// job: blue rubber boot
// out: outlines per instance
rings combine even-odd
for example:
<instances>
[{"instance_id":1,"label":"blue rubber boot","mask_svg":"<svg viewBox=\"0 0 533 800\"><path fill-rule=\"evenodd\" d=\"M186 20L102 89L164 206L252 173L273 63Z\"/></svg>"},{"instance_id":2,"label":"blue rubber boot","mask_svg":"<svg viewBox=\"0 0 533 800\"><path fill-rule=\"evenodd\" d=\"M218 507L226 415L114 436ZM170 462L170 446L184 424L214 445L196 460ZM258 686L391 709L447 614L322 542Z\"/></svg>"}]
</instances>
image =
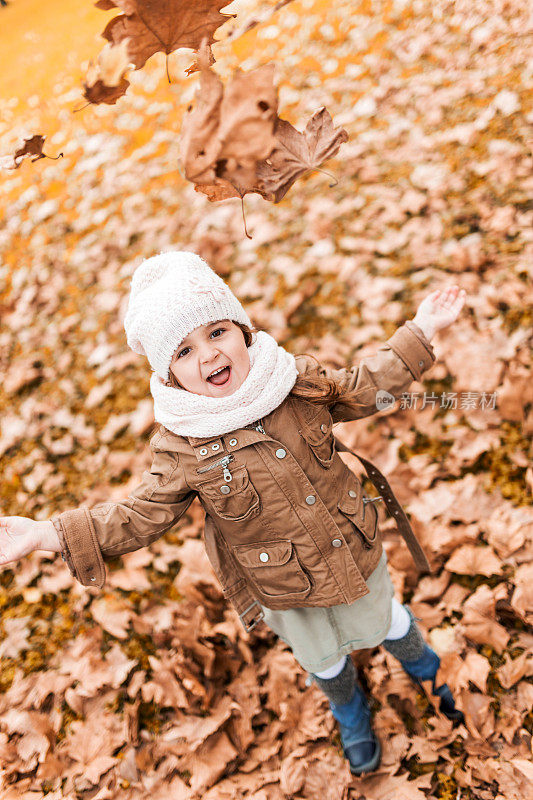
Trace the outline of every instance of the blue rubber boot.
<instances>
[{"instance_id":1,"label":"blue rubber boot","mask_svg":"<svg viewBox=\"0 0 533 800\"><path fill-rule=\"evenodd\" d=\"M435 677L440 664L440 659L437 653L425 643L424 646L424 651L418 659L413 661L399 660L408 675L414 679L420 686L421 681L432 680L432 693L440 698L440 711L449 719L453 721L464 722L464 717L463 712L456 708L454 700L449 686L445 683L439 687L436 687Z\"/></svg>"},{"instance_id":2,"label":"blue rubber boot","mask_svg":"<svg viewBox=\"0 0 533 800\"><path fill-rule=\"evenodd\" d=\"M457 709L449 686L445 683L438 687L436 685L436 675L440 665L440 659L437 653L424 641L420 630L416 624L416 618L410 607L404 605L411 619L411 623L407 634L400 639L392 640L385 639L383 644L387 650L399 660L406 673L421 687L421 681L432 680L432 693L440 698L440 711L451 721L464 722L463 712ZM421 653L414 659L407 659L402 656L416 652Z\"/></svg>"},{"instance_id":3,"label":"blue rubber boot","mask_svg":"<svg viewBox=\"0 0 533 800\"><path fill-rule=\"evenodd\" d=\"M356 684L355 691L352 699L349 703L342 705L333 704L330 700L330 707L333 715L339 724L341 741L344 754L348 761L352 774L358 775L376 770L381 760L381 749L380 744L371 726L371 715L365 694L360 686Z\"/></svg>"}]
</instances>

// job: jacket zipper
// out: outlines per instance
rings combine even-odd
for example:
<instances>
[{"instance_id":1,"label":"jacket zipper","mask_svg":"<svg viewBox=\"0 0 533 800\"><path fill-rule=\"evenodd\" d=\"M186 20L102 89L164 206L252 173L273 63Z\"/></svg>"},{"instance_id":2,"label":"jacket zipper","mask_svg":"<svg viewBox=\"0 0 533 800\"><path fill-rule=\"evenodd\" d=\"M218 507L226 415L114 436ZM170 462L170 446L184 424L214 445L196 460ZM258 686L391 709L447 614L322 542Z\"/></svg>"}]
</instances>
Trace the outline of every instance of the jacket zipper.
<instances>
[{"instance_id":1,"label":"jacket zipper","mask_svg":"<svg viewBox=\"0 0 533 800\"><path fill-rule=\"evenodd\" d=\"M266 432L263 427L261 423L261 420L259 420L256 427L256 430L266 435Z\"/></svg>"},{"instance_id":2,"label":"jacket zipper","mask_svg":"<svg viewBox=\"0 0 533 800\"><path fill-rule=\"evenodd\" d=\"M195 470L198 473L203 473L208 471L218 466L222 465L224 469L223 473L225 482L228 482L232 480L232 476L230 471L228 467L228 463L234 459L233 455L227 455L215 462L203 468Z\"/></svg>"}]
</instances>

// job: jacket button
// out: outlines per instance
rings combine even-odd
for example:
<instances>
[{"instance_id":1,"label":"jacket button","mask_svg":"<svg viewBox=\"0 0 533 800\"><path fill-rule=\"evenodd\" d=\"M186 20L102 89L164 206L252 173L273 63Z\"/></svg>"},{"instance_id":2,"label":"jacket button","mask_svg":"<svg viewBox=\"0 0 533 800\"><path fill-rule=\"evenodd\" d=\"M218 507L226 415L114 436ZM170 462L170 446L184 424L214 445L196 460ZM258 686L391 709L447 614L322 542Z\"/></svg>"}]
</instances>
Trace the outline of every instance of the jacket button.
<instances>
[{"instance_id":1,"label":"jacket button","mask_svg":"<svg viewBox=\"0 0 533 800\"><path fill-rule=\"evenodd\" d=\"M233 438L229 441L229 445L231 446L235 446L237 443L237 439Z\"/></svg>"},{"instance_id":2,"label":"jacket button","mask_svg":"<svg viewBox=\"0 0 533 800\"><path fill-rule=\"evenodd\" d=\"M228 494L230 491L230 487L226 485L222 485L220 488L220 492L224 494Z\"/></svg>"},{"instance_id":3,"label":"jacket button","mask_svg":"<svg viewBox=\"0 0 533 800\"><path fill-rule=\"evenodd\" d=\"M424 361L420 360L422 361L417 362L419 363L419 367L423 367L424 365Z\"/></svg>"},{"instance_id":4,"label":"jacket button","mask_svg":"<svg viewBox=\"0 0 533 800\"><path fill-rule=\"evenodd\" d=\"M276 452L275 455L280 459L284 458L286 456L286 452L283 448L279 448Z\"/></svg>"},{"instance_id":5,"label":"jacket button","mask_svg":"<svg viewBox=\"0 0 533 800\"><path fill-rule=\"evenodd\" d=\"M269 560L269 556L268 553L264 552L263 552L261 553L260 553L259 557L262 562L266 562Z\"/></svg>"},{"instance_id":6,"label":"jacket button","mask_svg":"<svg viewBox=\"0 0 533 800\"><path fill-rule=\"evenodd\" d=\"M332 546L336 548L341 547L342 545L342 541L339 539L336 539L332 540Z\"/></svg>"},{"instance_id":7,"label":"jacket button","mask_svg":"<svg viewBox=\"0 0 533 800\"><path fill-rule=\"evenodd\" d=\"M305 502L309 505L313 505L316 501L316 500L315 496L311 495L310 495L305 498Z\"/></svg>"},{"instance_id":8,"label":"jacket button","mask_svg":"<svg viewBox=\"0 0 533 800\"><path fill-rule=\"evenodd\" d=\"M212 450L215 451L219 449L220 447L220 445L218 444L213 444L212 446Z\"/></svg>"},{"instance_id":9,"label":"jacket button","mask_svg":"<svg viewBox=\"0 0 533 800\"><path fill-rule=\"evenodd\" d=\"M327 430L327 425L323 423L320 427L322 432L325 433Z\"/></svg>"},{"instance_id":10,"label":"jacket button","mask_svg":"<svg viewBox=\"0 0 533 800\"><path fill-rule=\"evenodd\" d=\"M202 447L199 452L201 456L202 455L206 455L208 452L207 448L206 447Z\"/></svg>"},{"instance_id":11,"label":"jacket button","mask_svg":"<svg viewBox=\"0 0 533 800\"><path fill-rule=\"evenodd\" d=\"M357 495L355 491L353 490L349 490L348 493L350 497L355 498Z\"/></svg>"},{"instance_id":12,"label":"jacket button","mask_svg":"<svg viewBox=\"0 0 533 800\"><path fill-rule=\"evenodd\" d=\"M90 580L94 582L96 579L94 576L90 576Z\"/></svg>"}]
</instances>

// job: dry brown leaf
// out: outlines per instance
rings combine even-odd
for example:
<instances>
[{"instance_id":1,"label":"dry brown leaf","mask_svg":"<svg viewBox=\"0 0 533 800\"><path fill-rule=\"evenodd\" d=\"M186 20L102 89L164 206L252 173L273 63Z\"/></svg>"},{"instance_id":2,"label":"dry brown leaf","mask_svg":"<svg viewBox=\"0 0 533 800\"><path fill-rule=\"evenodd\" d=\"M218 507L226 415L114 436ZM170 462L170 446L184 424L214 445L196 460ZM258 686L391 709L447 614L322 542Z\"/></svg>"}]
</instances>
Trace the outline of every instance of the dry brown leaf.
<instances>
[{"instance_id":1,"label":"dry brown leaf","mask_svg":"<svg viewBox=\"0 0 533 800\"><path fill-rule=\"evenodd\" d=\"M280 771L280 786L283 792L289 796L296 794L302 789L309 763L305 757L307 750L305 747L298 747L282 760Z\"/></svg>"},{"instance_id":2,"label":"dry brown leaf","mask_svg":"<svg viewBox=\"0 0 533 800\"><path fill-rule=\"evenodd\" d=\"M103 10L121 9L122 13L110 20L101 35L114 45L118 45L125 39L129 39L127 51L129 60L134 63L136 69L142 68L148 59L157 52L163 52L167 56L178 48L187 48L198 50L203 39L207 38L209 45L214 42L213 34L223 23L236 15L219 13L221 8L229 4L226 0L198 0L194 3L188 3L183 0L168 0L164 3L153 0L98 0L94 6Z\"/></svg>"},{"instance_id":3,"label":"dry brown leaf","mask_svg":"<svg viewBox=\"0 0 533 800\"><path fill-rule=\"evenodd\" d=\"M218 731L231 716L236 705L228 695L220 698L216 705L212 706L209 710L209 716L203 717L198 717L191 714L178 714L177 725L164 733L164 741L172 741L178 739L185 739L187 746L187 750L195 751L214 733Z\"/></svg>"},{"instance_id":4,"label":"dry brown leaf","mask_svg":"<svg viewBox=\"0 0 533 800\"><path fill-rule=\"evenodd\" d=\"M533 543L533 508L525 506L515 508L510 502L499 505L484 523L484 528L487 534L487 539L489 543L496 551L501 558L507 558L528 543Z\"/></svg>"},{"instance_id":5,"label":"dry brown leaf","mask_svg":"<svg viewBox=\"0 0 533 800\"><path fill-rule=\"evenodd\" d=\"M209 52L205 40L199 49L198 62L200 73L200 83L195 95L195 106L188 109L189 113L184 117L180 135L180 161L187 179L193 181L208 182L214 178L213 165L217 158L220 146L216 136L219 123L220 104L223 96L223 85L221 80L210 67Z\"/></svg>"},{"instance_id":6,"label":"dry brown leaf","mask_svg":"<svg viewBox=\"0 0 533 800\"><path fill-rule=\"evenodd\" d=\"M482 574L488 576L496 574L501 574L501 563L490 546L483 547L470 544L465 544L454 551L453 555L447 561L444 566L450 572L459 574L476 575Z\"/></svg>"},{"instance_id":7,"label":"dry brown leaf","mask_svg":"<svg viewBox=\"0 0 533 800\"><path fill-rule=\"evenodd\" d=\"M369 800L426 800L427 796L421 789L427 788L429 775L416 778L411 781L408 773L396 775L383 774L378 772L374 774L367 775L357 779L357 791Z\"/></svg>"},{"instance_id":8,"label":"dry brown leaf","mask_svg":"<svg viewBox=\"0 0 533 800\"><path fill-rule=\"evenodd\" d=\"M69 774L76 777L76 785L81 792L98 784L102 775L119 761L112 753L126 742L126 731L124 723L114 714L109 712L105 714L92 714L85 720L76 720L71 723L66 736L62 743L62 749L75 762L69 769Z\"/></svg>"},{"instance_id":9,"label":"dry brown leaf","mask_svg":"<svg viewBox=\"0 0 533 800\"><path fill-rule=\"evenodd\" d=\"M84 89L83 96L93 104L101 103L114 104L119 98L125 94L129 85L129 81L125 79L125 71L134 66L128 55L128 39L123 39L116 47L107 42L98 57L97 65L90 63L84 83Z\"/></svg>"},{"instance_id":10,"label":"dry brown leaf","mask_svg":"<svg viewBox=\"0 0 533 800\"><path fill-rule=\"evenodd\" d=\"M4 635L3 639L0 643L0 658L9 658L16 659L22 651L29 649L28 639L31 632L28 624L30 620L29 615L16 618L8 619L3 620Z\"/></svg>"},{"instance_id":11,"label":"dry brown leaf","mask_svg":"<svg viewBox=\"0 0 533 800\"><path fill-rule=\"evenodd\" d=\"M512 660L508 653L505 654L505 663L496 671L501 684L505 689L509 689L521 679L525 675L529 676L533 675L533 658L531 653L525 652Z\"/></svg>"},{"instance_id":12,"label":"dry brown leaf","mask_svg":"<svg viewBox=\"0 0 533 800\"><path fill-rule=\"evenodd\" d=\"M239 755L225 732L220 731L207 738L194 753L184 759L183 764L191 773L190 783L192 790L198 793L202 792L213 784L226 770L230 762Z\"/></svg>"},{"instance_id":13,"label":"dry brown leaf","mask_svg":"<svg viewBox=\"0 0 533 800\"><path fill-rule=\"evenodd\" d=\"M114 636L123 639L127 638L129 626L133 615L133 611L130 604L110 594L95 598L91 608L93 619L97 622L106 630Z\"/></svg>"},{"instance_id":14,"label":"dry brown leaf","mask_svg":"<svg viewBox=\"0 0 533 800\"><path fill-rule=\"evenodd\" d=\"M275 143L272 131L277 110L277 92L273 85L274 65L265 65L247 73L237 70L225 88L216 74L210 69L207 43L204 39L199 52L198 61L201 74L195 107L183 119L180 142L180 161L187 179L195 183L197 190L206 193L210 200L226 199L232 196L243 197L246 193L255 191L256 173L256 163L270 153Z\"/></svg>"},{"instance_id":15,"label":"dry brown leaf","mask_svg":"<svg viewBox=\"0 0 533 800\"><path fill-rule=\"evenodd\" d=\"M64 156L62 152L56 157L49 156L43 153L42 150L46 136L40 135L34 135L24 139L23 145L16 150L13 156L5 156L0 159L0 168L7 169L18 169L24 158L33 155L32 162L36 161L43 158L57 159Z\"/></svg>"},{"instance_id":16,"label":"dry brown leaf","mask_svg":"<svg viewBox=\"0 0 533 800\"><path fill-rule=\"evenodd\" d=\"M243 197L246 192L254 191L257 162L266 157L275 145L273 130L278 105L277 92L273 84L274 74L274 64L267 64L247 73L237 70L226 87L221 101L219 123L217 138L220 145L215 172L217 177L228 181Z\"/></svg>"},{"instance_id":17,"label":"dry brown leaf","mask_svg":"<svg viewBox=\"0 0 533 800\"><path fill-rule=\"evenodd\" d=\"M492 592L488 586L481 584L472 596L465 601L463 608L463 616L459 625L467 638L480 644L491 644L498 652L502 652L508 643L510 636L506 629L495 620L495 600Z\"/></svg>"},{"instance_id":18,"label":"dry brown leaf","mask_svg":"<svg viewBox=\"0 0 533 800\"><path fill-rule=\"evenodd\" d=\"M277 118L274 133L276 142L268 157L257 165L258 188L266 199L273 199L276 204L282 199L296 180L309 170L318 169L320 165L337 153L342 143L348 141L348 134L344 129L334 127L331 116L324 106L316 111L309 120L303 133L295 129L288 121Z\"/></svg>"},{"instance_id":19,"label":"dry brown leaf","mask_svg":"<svg viewBox=\"0 0 533 800\"><path fill-rule=\"evenodd\" d=\"M28 764L37 758L41 763L45 757L56 737L49 718L47 714L11 708L0 716L0 721L11 736L18 735L15 746L18 757Z\"/></svg>"},{"instance_id":20,"label":"dry brown leaf","mask_svg":"<svg viewBox=\"0 0 533 800\"><path fill-rule=\"evenodd\" d=\"M533 564L522 564L516 571L514 577L515 588L510 603L514 611L526 622L531 623L533 620Z\"/></svg>"},{"instance_id":21,"label":"dry brown leaf","mask_svg":"<svg viewBox=\"0 0 533 800\"><path fill-rule=\"evenodd\" d=\"M211 202L236 197L243 198L247 193L256 192L268 200L279 202L295 181L309 169L316 169L327 159L336 154L342 142L348 141L346 130L334 128L329 112L323 107L316 112L309 121L304 132L300 133L289 123L277 117L277 93L273 85L274 64L267 64L248 73L237 71L224 89L221 81L210 68L209 49L205 39L200 46L197 64L201 75L195 106L183 120L180 142L180 162L186 178L195 183L195 190L205 194Z\"/></svg>"},{"instance_id":22,"label":"dry brown leaf","mask_svg":"<svg viewBox=\"0 0 533 800\"><path fill-rule=\"evenodd\" d=\"M150 665L153 671L153 678L142 685L142 697L144 702L148 702L153 701L162 706L170 706L174 708L185 709L189 709L190 703L186 693L183 688L180 681L177 680L175 672L175 660L170 654L164 654L160 660L150 655L149 659Z\"/></svg>"},{"instance_id":23,"label":"dry brown leaf","mask_svg":"<svg viewBox=\"0 0 533 800\"><path fill-rule=\"evenodd\" d=\"M494 711L490 708L491 698L480 693L473 692L463 689L456 696L456 705L463 711L465 718L465 724L468 730L474 738L487 739L494 733Z\"/></svg>"}]
</instances>

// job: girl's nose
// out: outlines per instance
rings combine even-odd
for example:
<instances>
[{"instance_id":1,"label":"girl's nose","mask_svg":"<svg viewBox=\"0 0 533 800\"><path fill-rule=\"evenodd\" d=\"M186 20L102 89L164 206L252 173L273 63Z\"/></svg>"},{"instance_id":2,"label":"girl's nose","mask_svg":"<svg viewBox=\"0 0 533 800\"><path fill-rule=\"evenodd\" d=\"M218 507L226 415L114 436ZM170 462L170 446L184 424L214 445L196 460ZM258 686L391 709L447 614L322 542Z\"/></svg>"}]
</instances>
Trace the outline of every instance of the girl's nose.
<instances>
[{"instance_id":1,"label":"girl's nose","mask_svg":"<svg viewBox=\"0 0 533 800\"><path fill-rule=\"evenodd\" d=\"M200 359L202 363L208 363L214 360L218 354L218 348L212 344L203 346L200 351Z\"/></svg>"}]
</instances>

